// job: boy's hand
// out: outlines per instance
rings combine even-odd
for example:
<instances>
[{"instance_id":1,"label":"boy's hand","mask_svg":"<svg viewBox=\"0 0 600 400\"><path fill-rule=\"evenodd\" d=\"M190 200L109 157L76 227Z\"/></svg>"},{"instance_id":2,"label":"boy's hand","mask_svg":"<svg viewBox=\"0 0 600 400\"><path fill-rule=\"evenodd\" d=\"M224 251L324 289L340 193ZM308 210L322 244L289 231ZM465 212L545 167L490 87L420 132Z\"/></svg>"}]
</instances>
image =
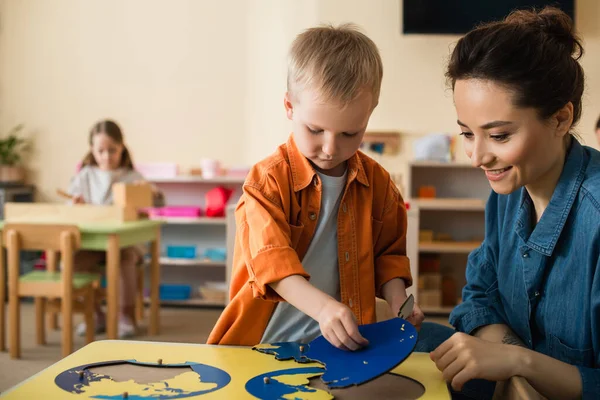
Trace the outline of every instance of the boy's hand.
<instances>
[{"instance_id":1,"label":"boy's hand","mask_svg":"<svg viewBox=\"0 0 600 400\"><path fill-rule=\"evenodd\" d=\"M359 332L357 322L351 310L345 305L331 298L323 307L319 313L317 318L322 334L331 344L340 349L354 351L369 344L368 340L363 337Z\"/></svg>"},{"instance_id":2,"label":"boy's hand","mask_svg":"<svg viewBox=\"0 0 600 400\"><path fill-rule=\"evenodd\" d=\"M407 321L414 325L418 332L420 330L422 323L424 320L424 314L418 305L415 302L414 306L413 311L409 317L408 316Z\"/></svg>"}]
</instances>

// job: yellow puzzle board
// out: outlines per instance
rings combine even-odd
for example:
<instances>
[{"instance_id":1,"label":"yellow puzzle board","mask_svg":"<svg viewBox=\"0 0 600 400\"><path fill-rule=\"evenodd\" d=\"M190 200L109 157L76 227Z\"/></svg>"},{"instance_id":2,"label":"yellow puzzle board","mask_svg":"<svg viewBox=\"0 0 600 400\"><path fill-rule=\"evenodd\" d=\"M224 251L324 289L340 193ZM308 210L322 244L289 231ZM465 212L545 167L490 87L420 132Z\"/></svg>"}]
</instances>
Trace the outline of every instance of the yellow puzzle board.
<instances>
[{"instance_id":1,"label":"yellow puzzle board","mask_svg":"<svg viewBox=\"0 0 600 400\"><path fill-rule=\"evenodd\" d=\"M266 373L288 369L323 367L317 363L300 364L294 361L277 361L274 356L260 353L248 347L221 346L133 341L106 340L93 342L4 393L2 397L8 399L83 399L92 396L102 396L106 398L122 398L123 393L127 391L129 400L152 394L163 394L164 387L175 388L192 392L218 386L210 382L198 382L198 374L191 372L185 372L167 380L138 383L132 379L126 380L130 376L122 377L111 376L119 381L101 379L85 387L85 393L74 394L61 389L55 382L56 377L68 370L87 364L119 360L133 360L158 366L159 358L164 367L188 362L199 363L227 372L231 379L223 388L186 399L256 399L245 390L247 381ZM425 392L421 399L451 399L450 395L441 374L430 359L428 353L413 353L405 361L391 372L416 380L424 386ZM305 375L278 375L283 383L297 384L308 382L307 378L321 374L310 373ZM297 393L285 398L326 399L333 398L326 391ZM377 379L366 384L377 385ZM345 395L336 398L353 398Z\"/></svg>"}]
</instances>

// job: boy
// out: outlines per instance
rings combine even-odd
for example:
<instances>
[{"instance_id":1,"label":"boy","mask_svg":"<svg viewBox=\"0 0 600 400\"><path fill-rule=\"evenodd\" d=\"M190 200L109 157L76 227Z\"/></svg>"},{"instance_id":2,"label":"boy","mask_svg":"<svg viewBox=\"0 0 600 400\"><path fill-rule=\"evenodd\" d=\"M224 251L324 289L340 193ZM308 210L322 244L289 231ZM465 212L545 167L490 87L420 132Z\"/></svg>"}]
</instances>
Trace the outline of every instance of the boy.
<instances>
[{"instance_id":1,"label":"boy","mask_svg":"<svg viewBox=\"0 0 600 400\"><path fill-rule=\"evenodd\" d=\"M387 172L374 161L358 151L370 117L378 102L383 68L378 50L371 40L347 24L337 28L329 27L312 28L299 35L292 45L288 70L288 85L284 100L287 117L292 121L293 131L288 140L271 156L255 165L247 176L243 194L236 210L236 235L230 293L231 300L208 338L208 344L251 345L289 341L307 343L321 334L337 348L355 350L369 343L358 332L358 324L375 323L375 296L384 297L396 314L407 296L405 288L412 284L406 249L406 211L402 198ZM423 319L422 312L416 306L410 321L419 327Z\"/></svg>"}]
</instances>

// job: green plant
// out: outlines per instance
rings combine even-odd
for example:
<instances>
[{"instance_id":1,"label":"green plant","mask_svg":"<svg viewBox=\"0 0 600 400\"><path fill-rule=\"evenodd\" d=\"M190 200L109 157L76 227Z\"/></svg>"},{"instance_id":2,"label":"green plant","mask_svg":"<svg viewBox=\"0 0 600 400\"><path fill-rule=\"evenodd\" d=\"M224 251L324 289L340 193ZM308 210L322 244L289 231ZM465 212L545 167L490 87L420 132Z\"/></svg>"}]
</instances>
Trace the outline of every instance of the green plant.
<instances>
[{"instance_id":1,"label":"green plant","mask_svg":"<svg viewBox=\"0 0 600 400\"><path fill-rule=\"evenodd\" d=\"M0 165L14 166L20 161L23 153L28 150L29 146L28 140L20 136L19 133L23 130L24 126L22 123L12 128L6 137L0 139Z\"/></svg>"}]
</instances>

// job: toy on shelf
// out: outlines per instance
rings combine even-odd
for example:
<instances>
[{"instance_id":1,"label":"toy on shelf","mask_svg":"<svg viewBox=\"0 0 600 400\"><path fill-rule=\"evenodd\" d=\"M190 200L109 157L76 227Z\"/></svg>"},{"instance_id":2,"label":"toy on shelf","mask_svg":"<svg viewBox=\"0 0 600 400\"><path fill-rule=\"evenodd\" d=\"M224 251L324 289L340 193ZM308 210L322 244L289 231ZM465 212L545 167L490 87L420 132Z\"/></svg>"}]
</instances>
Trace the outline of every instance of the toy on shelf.
<instances>
[{"instance_id":1,"label":"toy on shelf","mask_svg":"<svg viewBox=\"0 0 600 400\"><path fill-rule=\"evenodd\" d=\"M436 198L436 188L433 186L429 185L419 186L418 198Z\"/></svg>"},{"instance_id":2,"label":"toy on shelf","mask_svg":"<svg viewBox=\"0 0 600 400\"><path fill-rule=\"evenodd\" d=\"M229 199L234 191L232 190L221 186L210 190L206 194L206 208L205 212L206 216L211 217L225 217L225 208Z\"/></svg>"},{"instance_id":3,"label":"toy on shelf","mask_svg":"<svg viewBox=\"0 0 600 400\"><path fill-rule=\"evenodd\" d=\"M204 251L204 257L209 260L212 261L218 261L222 262L226 261L227 249L225 248L209 248Z\"/></svg>"},{"instance_id":4,"label":"toy on shelf","mask_svg":"<svg viewBox=\"0 0 600 400\"><path fill-rule=\"evenodd\" d=\"M162 300L188 300L191 296L192 287L190 285L180 284L161 284L159 287L159 298Z\"/></svg>"},{"instance_id":5,"label":"toy on shelf","mask_svg":"<svg viewBox=\"0 0 600 400\"><path fill-rule=\"evenodd\" d=\"M177 176L179 172L179 166L175 163L163 162L165 163L136 163L135 167L137 171L141 174L146 178L172 178Z\"/></svg>"},{"instance_id":6,"label":"toy on shelf","mask_svg":"<svg viewBox=\"0 0 600 400\"><path fill-rule=\"evenodd\" d=\"M158 219L166 217L179 218L197 218L202 216L202 208L195 206L168 206L164 207L157 207L147 208L146 210L150 219Z\"/></svg>"},{"instance_id":7,"label":"toy on shelf","mask_svg":"<svg viewBox=\"0 0 600 400\"><path fill-rule=\"evenodd\" d=\"M167 257L172 258L195 259L196 257L197 251L195 246L175 245L167 245L166 251Z\"/></svg>"}]
</instances>

